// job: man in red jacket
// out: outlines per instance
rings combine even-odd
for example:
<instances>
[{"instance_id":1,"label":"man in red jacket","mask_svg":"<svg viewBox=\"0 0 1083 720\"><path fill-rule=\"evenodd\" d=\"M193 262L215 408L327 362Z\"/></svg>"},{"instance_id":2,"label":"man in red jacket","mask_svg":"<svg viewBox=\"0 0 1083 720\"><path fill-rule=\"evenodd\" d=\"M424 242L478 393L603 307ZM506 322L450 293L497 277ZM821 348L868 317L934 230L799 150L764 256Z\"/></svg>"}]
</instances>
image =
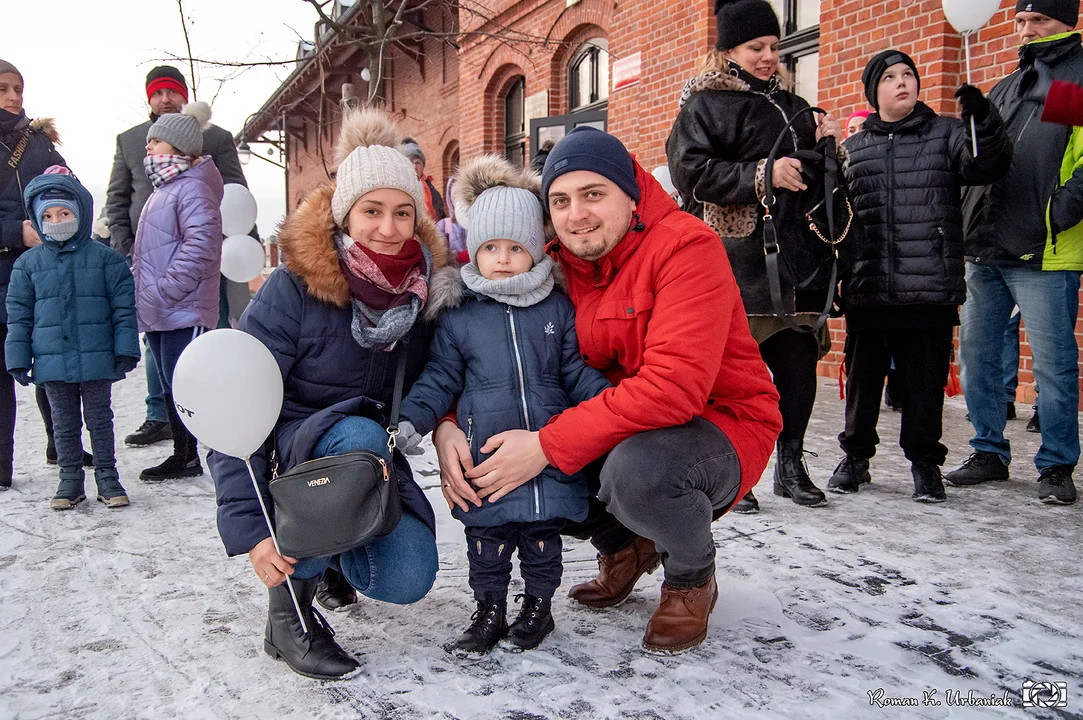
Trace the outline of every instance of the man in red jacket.
<instances>
[{"instance_id":1,"label":"man in red jacket","mask_svg":"<svg viewBox=\"0 0 1083 720\"><path fill-rule=\"evenodd\" d=\"M594 496L588 522L565 532L590 539L599 551L599 575L592 581L571 588L570 597L589 607L610 607L628 598L640 576L664 565L661 603L648 624L643 643L649 652L681 652L702 643L717 595L711 522L724 513L761 478L781 428L777 393L749 330L739 292L721 242L705 223L680 210L653 177L644 171L615 137L586 126L567 135L552 149L543 173L543 194L558 237L549 249L567 273L569 295L577 310L576 328L584 360L605 373L615 387L559 415L539 431L512 430L489 438L480 451L494 455L472 469L464 436L453 423L443 423L436 433L446 499L465 509L468 502L495 501L552 465L569 474L584 471Z\"/></svg>"}]
</instances>

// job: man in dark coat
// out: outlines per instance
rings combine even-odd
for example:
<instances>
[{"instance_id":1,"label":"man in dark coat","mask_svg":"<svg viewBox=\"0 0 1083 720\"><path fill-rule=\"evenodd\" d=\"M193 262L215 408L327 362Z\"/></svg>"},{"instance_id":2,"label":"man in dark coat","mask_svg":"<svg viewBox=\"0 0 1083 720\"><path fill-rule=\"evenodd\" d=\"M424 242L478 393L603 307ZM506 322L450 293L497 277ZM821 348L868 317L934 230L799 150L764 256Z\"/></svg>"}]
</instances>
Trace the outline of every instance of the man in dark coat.
<instances>
[{"instance_id":1,"label":"man in dark coat","mask_svg":"<svg viewBox=\"0 0 1083 720\"><path fill-rule=\"evenodd\" d=\"M146 81L147 99L151 112L148 120L118 135L115 157L107 191L106 212L111 246L127 258L131 256L140 214L154 189L144 169L148 130L161 115L179 112L188 101L188 88L183 74L171 66L158 66L149 71ZM145 363L148 387L146 420L138 430L125 438L126 445L143 446L171 439L163 391L157 379L157 369L151 357L146 354ZM212 124L203 134L204 154L212 157L226 184L232 183L247 186L231 132ZM223 315L228 307L228 318L237 319L247 305L250 292L245 284L231 282L223 278Z\"/></svg>"},{"instance_id":2,"label":"man in dark coat","mask_svg":"<svg viewBox=\"0 0 1083 720\"><path fill-rule=\"evenodd\" d=\"M976 435L969 441L974 452L961 468L944 476L951 485L964 486L1008 479L1011 448L1004 434L1006 419L1001 353L1004 331L1017 304L1032 352L1035 382L1041 388L1037 403L1042 443L1033 461L1038 472L1038 499L1051 504L1072 504L1077 498L1072 476L1080 454L1078 411L1079 391L1078 346L1075 334L1083 256L1083 129L1066 127L1041 120L1045 99L1054 80L1083 83L1083 49L1079 32L1071 32L1079 20L1080 0L1018 0L1015 24L1021 41L1019 69L998 83L989 96L1001 116L1016 150L1008 174L993 186L968 188L963 201L965 240L967 301L962 310L960 340L963 391Z\"/></svg>"}]
</instances>

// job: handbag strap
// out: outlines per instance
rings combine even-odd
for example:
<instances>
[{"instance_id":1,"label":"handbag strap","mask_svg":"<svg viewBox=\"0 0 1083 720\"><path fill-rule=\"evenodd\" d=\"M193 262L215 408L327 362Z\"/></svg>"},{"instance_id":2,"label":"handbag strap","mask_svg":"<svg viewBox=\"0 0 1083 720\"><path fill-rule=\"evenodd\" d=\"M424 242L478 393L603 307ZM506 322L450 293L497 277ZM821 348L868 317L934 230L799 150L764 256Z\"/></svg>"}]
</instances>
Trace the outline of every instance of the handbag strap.
<instances>
[{"instance_id":1,"label":"handbag strap","mask_svg":"<svg viewBox=\"0 0 1083 720\"><path fill-rule=\"evenodd\" d=\"M24 155L29 142L31 131L30 127L27 127L15 147L0 165L0 191L5 190L11 180L15 175Z\"/></svg>"},{"instance_id":2,"label":"handbag strap","mask_svg":"<svg viewBox=\"0 0 1083 720\"><path fill-rule=\"evenodd\" d=\"M389 436L388 443L389 450L394 451L397 443L398 428L407 360L407 347L403 342L400 347L396 370L395 381L389 423L386 429Z\"/></svg>"}]
</instances>

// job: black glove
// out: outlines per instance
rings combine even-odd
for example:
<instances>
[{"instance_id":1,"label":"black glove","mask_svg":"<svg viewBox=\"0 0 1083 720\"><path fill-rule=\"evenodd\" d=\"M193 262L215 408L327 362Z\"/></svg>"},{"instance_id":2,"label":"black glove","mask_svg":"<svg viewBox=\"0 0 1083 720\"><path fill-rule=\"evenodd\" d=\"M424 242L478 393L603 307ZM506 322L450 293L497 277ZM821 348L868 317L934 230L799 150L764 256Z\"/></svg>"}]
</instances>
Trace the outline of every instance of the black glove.
<instances>
[{"instance_id":1,"label":"black glove","mask_svg":"<svg viewBox=\"0 0 1083 720\"><path fill-rule=\"evenodd\" d=\"M139 357L124 356L120 356L115 358L115 369L118 373L125 374L135 369L139 361Z\"/></svg>"},{"instance_id":2,"label":"black glove","mask_svg":"<svg viewBox=\"0 0 1083 720\"><path fill-rule=\"evenodd\" d=\"M32 382L29 370L24 368L17 368L9 371L9 372L15 379L18 382L23 386L29 386Z\"/></svg>"},{"instance_id":3,"label":"black glove","mask_svg":"<svg viewBox=\"0 0 1083 720\"><path fill-rule=\"evenodd\" d=\"M954 95L960 102L963 118L973 117L976 122L982 122L988 117L990 110L990 102L977 87L967 84L963 84L955 91Z\"/></svg>"}]
</instances>

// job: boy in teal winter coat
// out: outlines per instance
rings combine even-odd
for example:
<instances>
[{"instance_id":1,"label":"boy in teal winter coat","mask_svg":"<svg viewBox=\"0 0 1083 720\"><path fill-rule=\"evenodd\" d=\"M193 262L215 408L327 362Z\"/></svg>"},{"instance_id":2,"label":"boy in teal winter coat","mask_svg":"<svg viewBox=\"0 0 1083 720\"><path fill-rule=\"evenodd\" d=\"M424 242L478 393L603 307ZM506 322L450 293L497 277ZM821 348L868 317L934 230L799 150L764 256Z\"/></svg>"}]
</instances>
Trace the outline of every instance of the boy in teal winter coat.
<instances>
[{"instance_id":1,"label":"boy in teal winter coat","mask_svg":"<svg viewBox=\"0 0 1083 720\"><path fill-rule=\"evenodd\" d=\"M107 507L121 507L130 504L116 469L110 387L138 364L140 353L136 323L133 276L122 256L91 238L92 197L68 169L56 165L29 183L23 195L28 215L43 243L23 254L14 265L7 297L8 329L5 350L8 371L24 386L32 382L44 387L52 406L61 483L50 503L55 510L68 510L84 499L82 417L86 419L91 438L98 497Z\"/></svg>"}]
</instances>

